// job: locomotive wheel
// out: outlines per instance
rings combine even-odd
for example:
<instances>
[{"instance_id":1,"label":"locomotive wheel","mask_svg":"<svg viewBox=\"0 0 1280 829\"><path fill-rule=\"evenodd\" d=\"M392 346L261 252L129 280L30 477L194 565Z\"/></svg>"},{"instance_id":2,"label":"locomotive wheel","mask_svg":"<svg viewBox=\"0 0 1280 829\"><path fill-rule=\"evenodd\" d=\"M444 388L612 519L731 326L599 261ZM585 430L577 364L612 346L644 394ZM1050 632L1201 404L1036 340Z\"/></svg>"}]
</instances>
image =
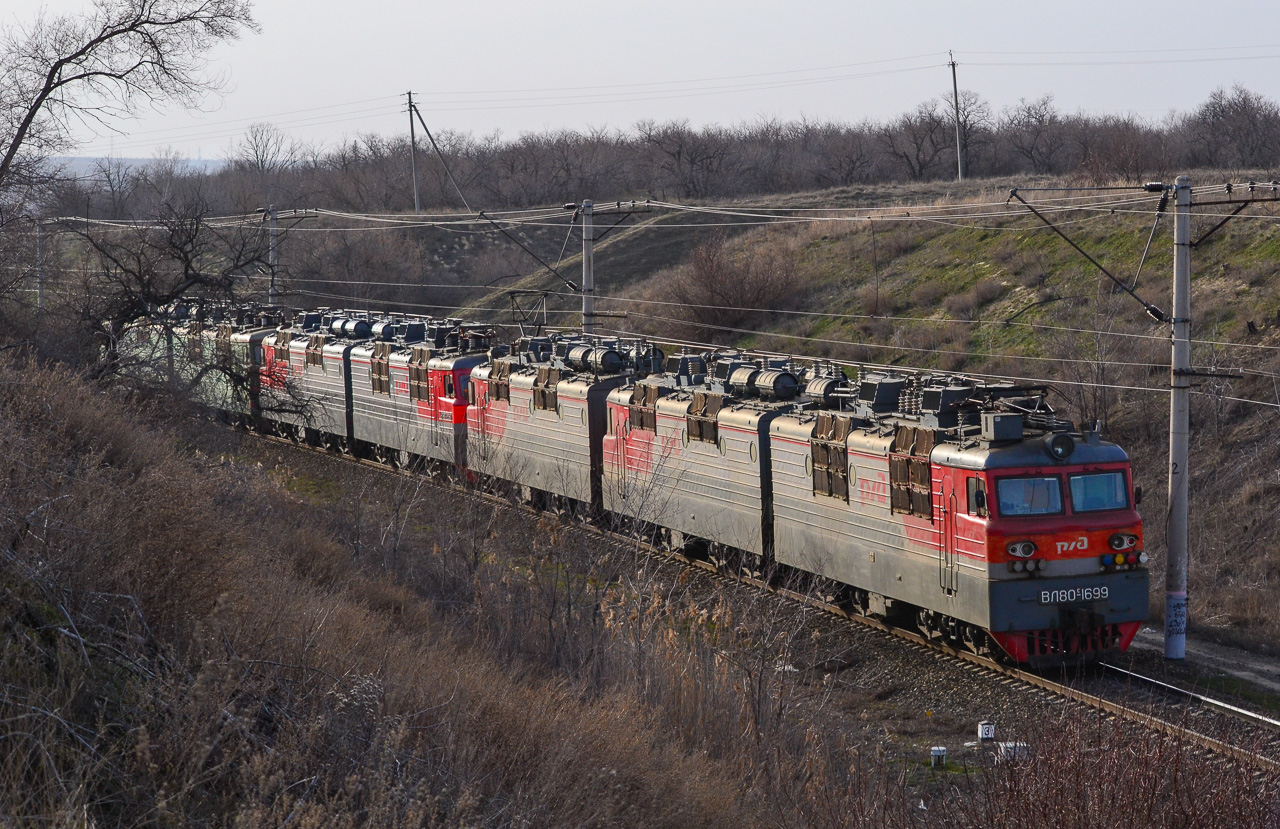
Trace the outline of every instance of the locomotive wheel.
<instances>
[{"instance_id":1,"label":"locomotive wheel","mask_svg":"<svg viewBox=\"0 0 1280 829\"><path fill-rule=\"evenodd\" d=\"M987 653L990 648L988 635L986 631L969 624L963 624L961 631L961 640L965 648L972 653L981 655Z\"/></svg>"},{"instance_id":2,"label":"locomotive wheel","mask_svg":"<svg viewBox=\"0 0 1280 829\"><path fill-rule=\"evenodd\" d=\"M916 625L920 632L930 639L938 638L941 633L937 626L934 612L924 609L919 609L916 615Z\"/></svg>"},{"instance_id":3,"label":"locomotive wheel","mask_svg":"<svg viewBox=\"0 0 1280 829\"><path fill-rule=\"evenodd\" d=\"M558 518L563 522L567 522L572 520L576 511L572 500L564 496L554 495L547 494L548 502L547 511Z\"/></svg>"},{"instance_id":4,"label":"locomotive wheel","mask_svg":"<svg viewBox=\"0 0 1280 829\"><path fill-rule=\"evenodd\" d=\"M870 616L868 593L864 590L859 588L849 588L847 594L842 602L852 612L864 617Z\"/></svg>"},{"instance_id":5,"label":"locomotive wheel","mask_svg":"<svg viewBox=\"0 0 1280 829\"><path fill-rule=\"evenodd\" d=\"M717 567L720 571L731 574L738 574L743 572L740 557L734 549L722 544L713 542L708 544L707 555L708 560Z\"/></svg>"}]
</instances>

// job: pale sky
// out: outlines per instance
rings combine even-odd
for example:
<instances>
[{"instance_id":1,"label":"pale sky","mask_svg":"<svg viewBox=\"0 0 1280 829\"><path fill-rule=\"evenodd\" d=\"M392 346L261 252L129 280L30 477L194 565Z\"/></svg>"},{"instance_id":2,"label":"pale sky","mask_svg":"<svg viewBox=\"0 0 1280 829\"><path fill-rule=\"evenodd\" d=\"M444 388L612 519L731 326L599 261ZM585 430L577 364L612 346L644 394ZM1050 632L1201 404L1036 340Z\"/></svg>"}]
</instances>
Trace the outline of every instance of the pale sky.
<instances>
[{"instance_id":1,"label":"pale sky","mask_svg":"<svg viewBox=\"0 0 1280 829\"><path fill-rule=\"evenodd\" d=\"M408 2L404 0L258 0L255 13L262 29L214 52L210 68L228 73L229 90L196 114L172 110L120 124L123 135L91 138L77 154L145 157L167 147L191 158L222 158L250 123L268 121L302 141L331 146L362 133L408 133L402 94L411 89L432 132L450 130L515 137L524 132L554 129L627 128L644 119L730 124L758 119L885 120L927 99L951 91L947 51L954 50L961 88L976 91L999 109L1051 92L1062 111L1127 112L1150 118L1198 106L1214 88L1239 84L1280 101L1280 6L1275 0L1045 3L976 1L820 2L813 0L645 0L641 2ZM37 4L6 0L0 23L29 22ZM81 0L44 0L50 14L86 8Z\"/></svg>"}]
</instances>

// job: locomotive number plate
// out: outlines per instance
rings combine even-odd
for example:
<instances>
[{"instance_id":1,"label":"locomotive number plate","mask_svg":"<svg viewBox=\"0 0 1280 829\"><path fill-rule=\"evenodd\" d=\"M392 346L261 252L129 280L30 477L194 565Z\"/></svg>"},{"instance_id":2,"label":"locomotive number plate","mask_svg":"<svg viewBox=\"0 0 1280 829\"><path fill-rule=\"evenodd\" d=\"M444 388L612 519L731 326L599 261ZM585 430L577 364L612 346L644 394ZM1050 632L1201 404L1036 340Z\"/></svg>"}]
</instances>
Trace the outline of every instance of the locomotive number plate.
<instances>
[{"instance_id":1,"label":"locomotive number plate","mask_svg":"<svg viewBox=\"0 0 1280 829\"><path fill-rule=\"evenodd\" d=\"M1107 586L1085 587L1039 591L1039 604L1044 605L1083 601L1089 601L1104 600L1109 598L1109 590Z\"/></svg>"}]
</instances>

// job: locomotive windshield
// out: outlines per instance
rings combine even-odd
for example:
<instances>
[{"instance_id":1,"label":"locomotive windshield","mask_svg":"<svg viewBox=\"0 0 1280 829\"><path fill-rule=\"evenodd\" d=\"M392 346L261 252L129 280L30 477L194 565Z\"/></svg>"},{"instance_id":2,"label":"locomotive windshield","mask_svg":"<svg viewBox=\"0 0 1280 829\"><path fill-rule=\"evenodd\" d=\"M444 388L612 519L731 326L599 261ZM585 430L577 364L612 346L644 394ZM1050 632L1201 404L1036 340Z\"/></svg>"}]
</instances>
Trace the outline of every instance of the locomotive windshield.
<instances>
[{"instance_id":1,"label":"locomotive windshield","mask_svg":"<svg viewBox=\"0 0 1280 829\"><path fill-rule=\"evenodd\" d=\"M997 482L1000 515L1006 516L1028 516L1063 513L1063 504L1060 478L1056 476L1035 477L1003 478Z\"/></svg>"},{"instance_id":2,"label":"locomotive windshield","mask_svg":"<svg viewBox=\"0 0 1280 829\"><path fill-rule=\"evenodd\" d=\"M1128 505L1128 493L1124 474L1119 471L1111 472L1074 475L1069 477L1072 506L1073 512L1086 512L1125 509Z\"/></svg>"}]
</instances>

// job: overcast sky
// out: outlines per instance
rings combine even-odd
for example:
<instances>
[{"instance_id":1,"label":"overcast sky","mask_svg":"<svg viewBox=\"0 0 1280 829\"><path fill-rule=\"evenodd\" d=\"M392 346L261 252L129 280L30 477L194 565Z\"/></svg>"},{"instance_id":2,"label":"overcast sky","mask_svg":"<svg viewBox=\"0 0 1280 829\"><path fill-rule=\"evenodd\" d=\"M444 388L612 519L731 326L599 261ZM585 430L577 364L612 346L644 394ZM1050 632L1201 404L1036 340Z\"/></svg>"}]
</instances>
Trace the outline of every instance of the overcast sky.
<instances>
[{"instance_id":1,"label":"overcast sky","mask_svg":"<svg viewBox=\"0 0 1280 829\"><path fill-rule=\"evenodd\" d=\"M269 122L305 141L329 146L366 132L408 132L403 93L412 89L430 129L510 136L551 129L627 128L644 119L731 124L757 119L884 120L951 89L947 50L954 50L961 88L976 91L998 109L1051 92L1063 111L1127 112L1151 118L1199 105L1213 89L1238 84L1280 100L1280 5L1275 0L1238 2L1070 2L820 2L805 0L646 0L642 2L410 2L406 0L258 0L255 13L262 29L216 51L211 67L228 74L228 91L197 113L166 111L121 124L122 135L89 137L79 154L145 157L169 147L191 158L223 158L249 123ZM5 24L30 22L36 5L19 0L0 13ZM80 0L45 0L49 13L77 12L89 4Z\"/></svg>"}]
</instances>

